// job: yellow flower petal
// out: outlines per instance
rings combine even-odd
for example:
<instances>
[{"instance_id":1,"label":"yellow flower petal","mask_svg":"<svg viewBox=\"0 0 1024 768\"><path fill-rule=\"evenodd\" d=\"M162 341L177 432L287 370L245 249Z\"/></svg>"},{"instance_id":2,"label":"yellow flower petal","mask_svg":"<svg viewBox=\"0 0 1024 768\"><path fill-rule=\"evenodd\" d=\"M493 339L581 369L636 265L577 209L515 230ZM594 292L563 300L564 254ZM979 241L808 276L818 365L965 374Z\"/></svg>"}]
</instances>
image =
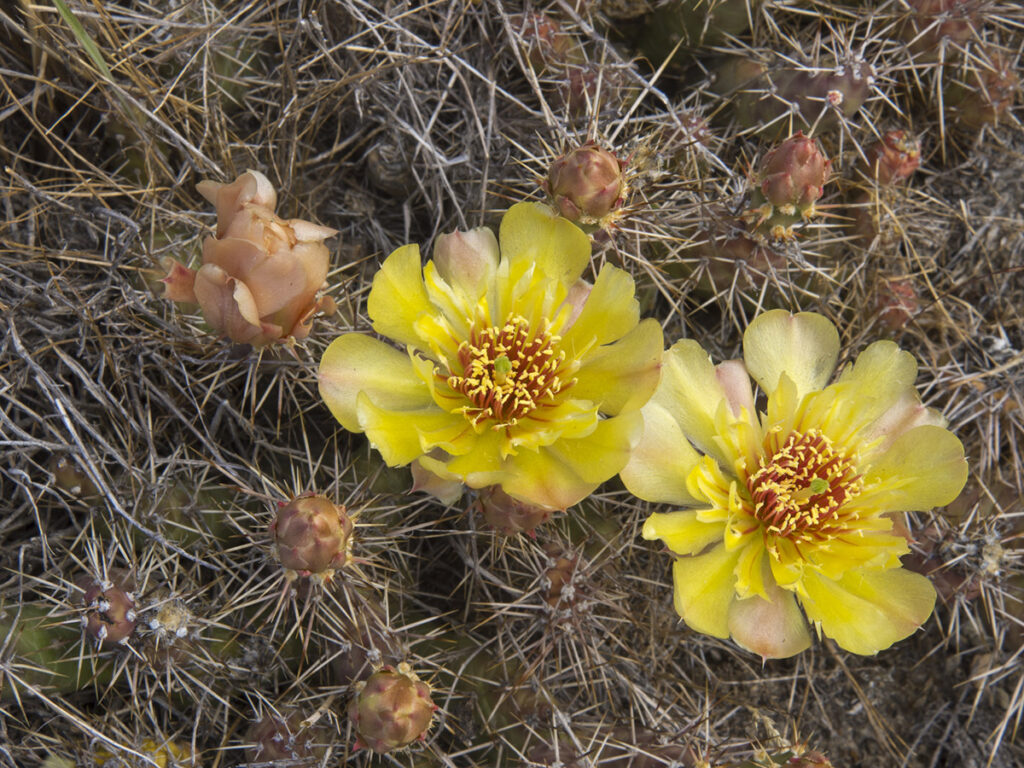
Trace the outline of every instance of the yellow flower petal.
<instances>
[{"instance_id":1,"label":"yellow flower petal","mask_svg":"<svg viewBox=\"0 0 1024 768\"><path fill-rule=\"evenodd\" d=\"M925 425L910 430L899 436L884 454L879 457L865 474L866 491L852 501L854 508L874 508L877 513L893 511L922 511L948 504L956 498L966 483L968 469L962 444L952 433L941 427Z\"/></svg>"},{"instance_id":2,"label":"yellow flower petal","mask_svg":"<svg viewBox=\"0 0 1024 768\"><path fill-rule=\"evenodd\" d=\"M701 555L677 558L673 566L674 602L677 612L691 628L699 632L725 639L730 635L728 619L732 603L736 599L734 569L739 556L739 552L730 552L723 546L718 546Z\"/></svg>"},{"instance_id":3,"label":"yellow flower petal","mask_svg":"<svg viewBox=\"0 0 1024 768\"><path fill-rule=\"evenodd\" d=\"M784 310L773 310L757 316L747 328L743 338L744 357L748 371L766 393L771 394L777 386L780 374L785 372L796 385L799 399L809 393L823 388L834 370L839 350L839 337L835 326L825 316L806 312L793 315Z\"/></svg>"},{"instance_id":4,"label":"yellow flower petal","mask_svg":"<svg viewBox=\"0 0 1024 768\"><path fill-rule=\"evenodd\" d=\"M917 375L917 363L913 356L891 341L884 340L871 344L858 355L854 363L843 371L836 381L837 388L841 389L843 401L857 406L855 412L850 414L855 426L870 424L892 406L903 394L912 389Z\"/></svg>"},{"instance_id":5,"label":"yellow flower petal","mask_svg":"<svg viewBox=\"0 0 1024 768\"><path fill-rule=\"evenodd\" d=\"M734 601L729 609L728 622L729 631L735 642L745 649L766 658L788 658L808 648L811 642L808 626L793 594L772 584L769 590L769 600L756 595Z\"/></svg>"},{"instance_id":6,"label":"yellow flower petal","mask_svg":"<svg viewBox=\"0 0 1024 768\"><path fill-rule=\"evenodd\" d=\"M405 345L422 346L423 342L414 329L414 323L421 314L435 311L430 302L424 285L418 245L412 244L398 248L389 255L374 278L368 299L367 311L373 323L374 330Z\"/></svg>"},{"instance_id":7,"label":"yellow flower petal","mask_svg":"<svg viewBox=\"0 0 1024 768\"><path fill-rule=\"evenodd\" d=\"M536 264L543 273L567 286L571 284L580 276L590 260L591 250L589 238L577 227L543 204L526 202L514 205L505 213L500 226L499 239L502 259L512 262L522 260Z\"/></svg>"},{"instance_id":8,"label":"yellow flower petal","mask_svg":"<svg viewBox=\"0 0 1024 768\"><path fill-rule=\"evenodd\" d=\"M584 439L560 441L537 451L522 450L507 460L505 475L501 481L502 488L512 496L548 509L564 509L580 501L595 490L599 484L614 476L626 464L641 427L639 411L600 421L594 431Z\"/></svg>"},{"instance_id":9,"label":"yellow flower petal","mask_svg":"<svg viewBox=\"0 0 1024 768\"><path fill-rule=\"evenodd\" d=\"M649 400L659 382L663 345L663 333L657 320L649 319L635 326L632 331L618 341L600 348L589 355L575 376L576 382L571 391L573 397L595 402L602 413L614 415L622 411L638 408Z\"/></svg>"},{"instance_id":10,"label":"yellow flower petal","mask_svg":"<svg viewBox=\"0 0 1024 768\"><path fill-rule=\"evenodd\" d=\"M677 555L695 555L700 553L708 546L722 541L724 526L720 523L710 523L699 522L696 511L678 511L667 513L654 513L645 521L642 531L643 538L649 540L661 539L666 546Z\"/></svg>"},{"instance_id":11,"label":"yellow flower petal","mask_svg":"<svg viewBox=\"0 0 1024 768\"><path fill-rule=\"evenodd\" d=\"M677 342L665 353L660 384L652 399L673 415L684 433L701 451L714 457L723 465L730 466L735 456L723 450L715 423L715 417L720 405L727 400L710 358L696 341L685 339Z\"/></svg>"},{"instance_id":12,"label":"yellow flower petal","mask_svg":"<svg viewBox=\"0 0 1024 768\"><path fill-rule=\"evenodd\" d=\"M735 570L737 595L741 598L746 598L757 595L764 598L768 598L768 588L774 586L765 556L766 552L763 538L759 533L749 539L747 545L743 547Z\"/></svg>"},{"instance_id":13,"label":"yellow flower petal","mask_svg":"<svg viewBox=\"0 0 1024 768\"><path fill-rule=\"evenodd\" d=\"M847 651L865 655L875 654L910 635L926 621L933 610L936 594L932 583L924 576L899 568L882 571L852 571L835 581L809 572L803 580L801 601L808 618L820 625L821 630Z\"/></svg>"},{"instance_id":14,"label":"yellow flower petal","mask_svg":"<svg viewBox=\"0 0 1024 768\"><path fill-rule=\"evenodd\" d=\"M333 341L324 353L319 370L319 391L332 413L345 429L355 432L363 432L356 413L357 395L364 391L381 407L398 410L410 410L425 407L431 402L430 390L415 375L409 356L378 340L362 334L346 334Z\"/></svg>"},{"instance_id":15,"label":"yellow flower petal","mask_svg":"<svg viewBox=\"0 0 1024 768\"><path fill-rule=\"evenodd\" d=\"M580 313L571 327L563 333L563 346L573 353L595 346L603 345L620 338L636 326L639 321L639 305L635 297L635 286L632 278L626 271L606 265L601 271Z\"/></svg>"},{"instance_id":16,"label":"yellow flower petal","mask_svg":"<svg viewBox=\"0 0 1024 768\"><path fill-rule=\"evenodd\" d=\"M436 442L443 442L453 435L461 434L470 427L464 418L440 410L432 403L427 407L416 410L393 410L378 406L366 392L360 392L357 398L357 417L372 446L380 452L383 459L390 466L402 466L418 458L435 446ZM424 435L429 435L431 439L425 439Z\"/></svg>"},{"instance_id":17,"label":"yellow flower petal","mask_svg":"<svg viewBox=\"0 0 1024 768\"><path fill-rule=\"evenodd\" d=\"M687 506L698 504L698 500L687 489L687 477L700 460L700 456L686 439L672 415L658 403L649 402L641 411L644 422L643 431L627 465L621 472L620 476L627 489L636 496L647 501Z\"/></svg>"}]
</instances>

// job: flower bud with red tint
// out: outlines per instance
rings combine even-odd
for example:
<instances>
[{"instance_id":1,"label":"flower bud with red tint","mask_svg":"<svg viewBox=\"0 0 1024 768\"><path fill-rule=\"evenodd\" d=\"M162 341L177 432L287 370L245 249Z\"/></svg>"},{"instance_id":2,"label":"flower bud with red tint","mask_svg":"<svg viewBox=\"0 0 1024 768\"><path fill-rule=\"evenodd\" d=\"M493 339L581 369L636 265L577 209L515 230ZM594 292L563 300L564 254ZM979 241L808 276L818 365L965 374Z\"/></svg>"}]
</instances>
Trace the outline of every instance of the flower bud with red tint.
<instances>
[{"instance_id":1,"label":"flower bud with red tint","mask_svg":"<svg viewBox=\"0 0 1024 768\"><path fill-rule=\"evenodd\" d=\"M554 161L549 170L545 188L561 215L571 221L584 225L602 227L613 219L623 204L628 190L623 171L625 165L614 154L591 141L586 143Z\"/></svg>"},{"instance_id":2,"label":"flower bud with red tint","mask_svg":"<svg viewBox=\"0 0 1024 768\"><path fill-rule=\"evenodd\" d=\"M325 581L331 578L335 570L343 566L349 558L354 526L344 506L336 505L327 498L307 492L279 508L274 522L271 527L280 561L292 578L300 576L316 576Z\"/></svg>"},{"instance_id":3,"label":"flower bud with red tint","mask_svg":"<svg viewBox=\"0 0 1024 768\"><path fill-rule=\"evenodd\" d=\"M367 748L378 753L385 753L405 747L424 736L430 725L436 707L430 698L430 688L417 677L407 663L400 663L397 668L385 667L371 675L365 682L357 685L357 691L349 706L349 718L357 735L356 748Z\"/></svg>"},{"instance_id":4,"label":"flower bud with red tint","mask_svg":"<svg viewBox=\"0 0 1024 768\"><path fill-rule=\"evenodd\" d=\"M867 167L861 170L868 178L876 180L879 185L887 185L896 184L909 178L920 165L920 144L917 139L901 130L886 132L879 140L868 147L866 151Z\"/></svg>"},{"instance_id":5,"label":"flower bud with red tint","mask_svg":"<svg viewBox=\"0 0 1024 768\"><path fill-rule=\"evenodd\" d=\"M124 574L112 571L108 575L108 579L102 582L94 580L86 585L83 600L87 610L82 617L82 624L86 634L93 640L97 647L108 648L116 644L125 644L134 631L137 619L134 595L129 590L129 581Z\"/></svg>"}]
</instances>

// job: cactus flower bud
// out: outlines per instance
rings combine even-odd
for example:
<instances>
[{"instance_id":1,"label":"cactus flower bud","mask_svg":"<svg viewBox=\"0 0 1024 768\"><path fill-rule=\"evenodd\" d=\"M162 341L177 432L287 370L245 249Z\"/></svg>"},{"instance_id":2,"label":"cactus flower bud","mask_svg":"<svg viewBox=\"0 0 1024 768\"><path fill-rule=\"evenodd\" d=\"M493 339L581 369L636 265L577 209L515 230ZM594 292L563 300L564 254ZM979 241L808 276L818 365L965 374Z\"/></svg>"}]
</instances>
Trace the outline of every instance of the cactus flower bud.
<instances>
[{"instance_id":1,"label":"cactus flower bud","mask_svg":"<svg viewBox=\"0 0 1024 768\"><path fill-rule=\"evenodd\" d=\"M499 486L491 486L482 490L475 506L478 508L487 523L499 532L507 536L512 536L524 532L535 538L535 529L551 517L550 511L516 500L503 491Z\"/></svg>"},{"instance_id":2,"label":"cactus flower bud","mask_svg":"<svg viewBox=\"0 0 1024 768\"><path fill-rule=\"evenodd\" d=\"M815 140L799 131L768 153L761 165L756 180L757 186L752 197L752 210L748 212L747 218L756 217L755 227L777 239L793 238L792 224L816 215L815 203L823 195L823 188L830 175L831 162L823 153Z\"/></svg>"},{"instance_id":3,"label":"cactus flower bud","mask_svg":"<svg viewBox=\"0 0 1024 768\"><path fill-rule=\"evenodd\" d=\"M234 341L259 347L292 338L303 338L308 335L311 316L324 306L316 300L316 294L325 284L329 263L329 252L323 241L338 232L300 219L282 220L273 211L277 195L268 179L259 172L249 170L229 185L205 180L198 185L199 192L217 207L217 234L204 240L202 263L197 271L172 260L166 279L166 296L172 300L199 304L208 323L216 330Z\"/></svg>"},{"instance_id":4,"label":"cactus flower bud","mask_svg":"<svg viewBox=\"0 0 1024 768\"><path fill-rule=\"evenodd\" d=\"M889 185L896 184L909 178L920 164L920 145L916 138L901 130L886 132L880 139L866 149L867 168L862 170L867 177L876 180L879 185Z\"/></svg>"},{"instance_id":5,"label":"cactus flower bud","mask_svg":"<svg viewBox=\"0 0 1024 768\"><path fill-rule=\"evenodd\" d=\"M766 200L781 209L791 206L801 211L812 209L814 202L820 198L830 170L830 162L823 154L814 139L805 136L799 132L768 153L763 164L760 188Z\"/></svg>"},{"instance_id":6,"label":"cactus flower bud","mask_svg":"<svg viewBox=\"0 0 1024 768\"><path fill-rule=\"evenodd\" d=\"M357 685L357 691L349 706L348 714L357 736L356 749L365 747L375 752L384 753L407 746L417 739L422 739L429 727L436 707L431 700L429 687L414 674L408 664L400 663L397 669L387 666L371 675L365 682Z\"/></svg>"},{"instance_id":7,"label":"cactus flower bud","mask_svg":"<svg viewBox=\"0 0 1024 768\"><path fill-rule=\"evenodd\" d=\"M330 580L335 570L343 566L349 557L354 525L344 506L336 505L326 498L308 492L298 496L292 501L279 507L276 518L271 527L275 540L278 556L289 578L313 576L325 581Z\"/></svg>"},{"instance_id":8,"label":"cactus flower bud","mask_svg":"<svg viewBox=\"0 0 1024 768\"><path fill-rule=\"evenodd\" d=\"M251 746L247 748L247 761L257 763L275 763L279 760L288 765L304 765L312 761L316 756L313 739L310 733L302 729L302 719L298 713L294 712L286 718L271 714L266 715L251 727L247 739Z\"/></svg>"},{"instance_id":9,"label":"cactus flower bud","mask_svg":"<svg viewBox=\"0 0 1024 768\"><path fill-rule=\"evenodd\" d=\"M875 288L876 318L893 332L901 330L920 310L918 293L913 280L909 277L893 277L889 278L879 278Z\"/></svg>"},{"instance_id":10,"label":"cactus flower bud","mask_svg":"<svg viewBox=\"0 0 1024 768\"><path fill-rule=\"evenodd\" d=\"M624 164L611 152L590 141L557 159L551 166L544 186L561 215L574 222L587 226L604 227L615 217L623 203L628 190L623 172Z\"/></svg>"},{"instance_id":11,"label":"cactus flower bud","mask_svg":"<svg viewBox=\"0 0 1024 768\"><path fill-rule=\"evenodd\" d=\"M86 634L94 641L97 647L110 647L116 644L125 644L134 631L137 620L134 595L125 589L129 583L126 575L111 571L106 582L94 581L87 583L83 597L86 611L82 618L82 624Z\"/></svg>"},{"instance_id":12,"label":"cactus flower bud","mask_svg":"<svg viewBox=\"0 0 1024 768\"><path fill-rule=\"evenodd\" d=\"M565 30L559 21L543 13L531 12L510 16L511 26L518 34L525 49L526 58L535 71L539 73L549 69L558 69L570 62L580 58L579 42L575 36Z\"/></svg>"}]
</instances>

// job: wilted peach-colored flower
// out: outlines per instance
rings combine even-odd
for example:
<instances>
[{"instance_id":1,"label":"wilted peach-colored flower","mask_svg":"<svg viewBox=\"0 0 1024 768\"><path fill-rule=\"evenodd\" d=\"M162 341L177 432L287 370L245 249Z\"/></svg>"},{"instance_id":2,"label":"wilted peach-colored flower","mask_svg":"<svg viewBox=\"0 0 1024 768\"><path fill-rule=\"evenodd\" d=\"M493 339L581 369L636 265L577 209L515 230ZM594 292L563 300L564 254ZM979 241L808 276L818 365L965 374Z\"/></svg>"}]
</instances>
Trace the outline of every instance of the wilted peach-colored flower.
<instances>
[{"instance_id":1,"label":"wilted peach-colored flower","mask_svg":"<svg viewBox=\"0 0 1024 768\"><path fill-rule=\"evenodd\" d=\"M235 342L263 346L291 338L303 338L308 335L312 314L331 305L329 299L316 300L316 294L325 285L330 253L322 241L336 234L336 230L299 219L283 220L274 213L276 193L268 179L257 171L247 171L229 185L205 180L198 185L199 192L217 208L218 222L216 235L205 238L201 266L195 271L174 260L165 279L166 296L174 301L198 303L208 324Z\"/></svg>"}]
</instances>

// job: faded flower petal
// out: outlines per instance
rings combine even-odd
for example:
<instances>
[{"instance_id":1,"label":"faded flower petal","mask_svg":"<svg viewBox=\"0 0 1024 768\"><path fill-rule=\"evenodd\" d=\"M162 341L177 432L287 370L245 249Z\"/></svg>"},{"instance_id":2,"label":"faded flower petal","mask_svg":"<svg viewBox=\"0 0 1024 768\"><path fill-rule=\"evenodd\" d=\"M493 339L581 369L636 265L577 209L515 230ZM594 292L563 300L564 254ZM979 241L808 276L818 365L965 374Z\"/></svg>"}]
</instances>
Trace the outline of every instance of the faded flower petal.
<instances>
[{"instance_id":1,"label":"faded flower petal","mask_svg":"<svg viewBox=\"0 0 1024 768\"><path fill-rule=\"evenodd\" d=\"M482 227L465 232L455 232L438 236L434 244L433 260L440 276L452 286L461 291L467 299L475 302L480 298L492 280L499 261L499 246L494 233L488 228Z\"/></svg>"},{"instance_id":2,"label":"faded flower petal","mask_svg":"<svg viewBox=\"0 0 1024 768\"><path fill-rule=\"evenodd\" d=\"M177 301L197 301L211 326L235 342L261 346L307 335L312 314L325 305L315 297L325 284L329 266L329 252L322 240L337 234L336 230L301 220L282 220L273 212L277 194L266 177L255 171L248 171L229 185L205 180L198 185L199 192L217 207L218 223L216 235L204 240L202 264L196 272L194 294L190 294L185 268L175 262L165 282L168 296Z\"/></svg>"},{"instance_id":3,"label":"faded flower petal","mask_svg":"<svg viewBox=\"0 0 1024 768\"><path fill-rule=\"evenodd\" d=\"M794 594L772 585L769 591L769 600L756 595L734 601L731 605L728 618L730 634L741 647L764 658L787 658L810 648L811 636Z\"/></svg>"},{"instance_id":4,"label":"faded flower petal","mask_svg":"<svg viewBox=\"0 0 1024 768\"><path fill-rule=\"evenodd\" d=\"M176 260L171 259L168 275L160 281L165 285L165 297L175 302L198 303L194 290L196 271L186 267Z\"/></svg>"}]
</instances>

